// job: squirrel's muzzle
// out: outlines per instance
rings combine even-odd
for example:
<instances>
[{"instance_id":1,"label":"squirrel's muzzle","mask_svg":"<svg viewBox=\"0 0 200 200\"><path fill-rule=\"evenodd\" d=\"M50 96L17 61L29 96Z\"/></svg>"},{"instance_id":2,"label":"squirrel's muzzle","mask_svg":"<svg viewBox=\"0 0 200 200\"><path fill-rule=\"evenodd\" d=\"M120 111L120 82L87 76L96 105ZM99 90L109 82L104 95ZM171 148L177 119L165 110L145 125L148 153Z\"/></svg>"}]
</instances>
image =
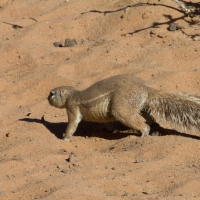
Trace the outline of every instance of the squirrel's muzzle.
<instances>
[{"instance_id":1,"label":"squirrel's muzzle","mask_svg":"<svg viewBox=\"0 0 200 200\"><path fill-rule=\"evenodd\" d=\"M50 92L48 96L48 100L51 106L52 104L53 98L55 94L55 91L54 90L50 91Z\"/></svg>"}]
</instances>

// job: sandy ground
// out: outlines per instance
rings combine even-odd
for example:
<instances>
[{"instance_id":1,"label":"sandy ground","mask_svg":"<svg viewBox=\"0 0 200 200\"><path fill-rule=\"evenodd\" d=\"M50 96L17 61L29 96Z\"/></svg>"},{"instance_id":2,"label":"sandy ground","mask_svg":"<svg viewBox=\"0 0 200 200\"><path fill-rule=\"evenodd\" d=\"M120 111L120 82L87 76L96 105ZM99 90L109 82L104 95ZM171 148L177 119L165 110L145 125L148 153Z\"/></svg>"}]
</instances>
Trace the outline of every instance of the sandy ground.
<instances>
[{"instance_id":1,"label":"sandy ground","mask_svg":"<svg viewBox=\"0 0 200 200\"><path fill-rule=\"evenodd\" d=\"M131 133L110 134L102 124L81 122L75 135L70 142L66 142L61 139L66 126L67 118L65 110L61 110L51 107L46 100L50 90L60 85L70 85L82 90L98 80L114 75L127 73L135 75L147 81L152 87L169 92L199 93L200 87L200 43L198 34L200 34L200 23L198 15L193 18L184 15L178 6L173 1L141 0L114 0L110 1L86 0L0 0L0 63L0 177L0 199L5 200L22 199L20 200L39 199L51 200L56 199L96 200L105 199L129 199L133 200L160 199L200 199L200 134L196 131L183 133L172 131L173 127L160 123L163 128L168 128L167 133L160 136L150 136L143 138ZM52 43L57 42L65 43L65 38L76 39L77 44L71 47L55 47ZM168 31L169 22L176 22L182 28L175 31ZM160 4L154 7L153 3ZM193 1L199 4L199 0Z\"/></svg>"}]
</instances>

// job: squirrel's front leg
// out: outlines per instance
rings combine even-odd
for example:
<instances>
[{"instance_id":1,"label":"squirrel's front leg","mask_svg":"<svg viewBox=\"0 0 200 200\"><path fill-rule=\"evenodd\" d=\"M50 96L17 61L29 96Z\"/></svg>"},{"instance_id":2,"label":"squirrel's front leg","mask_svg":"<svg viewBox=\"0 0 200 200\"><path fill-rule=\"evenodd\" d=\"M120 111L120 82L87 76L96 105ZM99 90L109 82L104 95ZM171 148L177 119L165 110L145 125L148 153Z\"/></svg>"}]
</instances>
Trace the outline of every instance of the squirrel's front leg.
<instances>
[{"instance_id":1,"label":"squirrel's front leg","mask_svg":"<svg viewBox=\"0 0 200 200\"><path fill-rule=\"evenodd\" d=\"M70 110L67 110L68 118L68 124L66 128L65 135L64 133L64 138L62 138L66 141L69 141L71 137L72 137L76 130L80 121L81 121L82 117L82 116L78 108Z\"/></svg>"}]
</instances>

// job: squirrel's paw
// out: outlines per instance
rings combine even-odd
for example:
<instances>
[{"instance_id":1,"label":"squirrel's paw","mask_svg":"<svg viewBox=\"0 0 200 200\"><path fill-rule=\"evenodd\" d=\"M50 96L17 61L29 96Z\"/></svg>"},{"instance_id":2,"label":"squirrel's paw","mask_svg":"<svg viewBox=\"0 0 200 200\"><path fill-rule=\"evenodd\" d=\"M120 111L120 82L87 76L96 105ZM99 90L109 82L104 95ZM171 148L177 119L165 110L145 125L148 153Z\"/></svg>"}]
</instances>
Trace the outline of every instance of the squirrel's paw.
<instances>
[{"instance_id":1,"label":"squirrel's paw","mask_svg":"<svg viewBox=\"0 0 200 200\"><path fill-rule=\"evenodd\" d=\"M68 138L63 138L64 141L69 142L70 142L70 139Z\"/></svg>"}]
</instances>

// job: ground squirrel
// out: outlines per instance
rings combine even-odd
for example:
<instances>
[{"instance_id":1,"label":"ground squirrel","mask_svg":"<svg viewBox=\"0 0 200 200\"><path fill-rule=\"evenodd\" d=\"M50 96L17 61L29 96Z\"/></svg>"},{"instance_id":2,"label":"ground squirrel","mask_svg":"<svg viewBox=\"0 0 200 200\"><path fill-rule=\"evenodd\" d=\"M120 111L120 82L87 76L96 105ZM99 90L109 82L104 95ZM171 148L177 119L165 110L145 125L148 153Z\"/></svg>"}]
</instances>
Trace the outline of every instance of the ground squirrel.
<instances>
[{"instance_id":1,"label":"ground squirrel","mask_svg":"<svg viewBox=\"0 0 200 200\"><path fill-rule=\"evenodd\" d=\"M105 123L108 128L112 129L111 123L116 120L120 121L121 123L130 128L140 131L143 137L144 136L148 135L150 131L150 126L158 119L169 122L185 130L193 128L200 130L200 98L197 96L179 93L167 93L153 89L143 80L133 75L124 74L113 76L95 83L85 90L79 91L69 86L58 87L50 91L48 98L49 104L57 108L66 108L68 116L68 124L64 136L64 140L68 141L76 130L78 125L81 120L96 122Z\"/></svg>"}]
</instances>

